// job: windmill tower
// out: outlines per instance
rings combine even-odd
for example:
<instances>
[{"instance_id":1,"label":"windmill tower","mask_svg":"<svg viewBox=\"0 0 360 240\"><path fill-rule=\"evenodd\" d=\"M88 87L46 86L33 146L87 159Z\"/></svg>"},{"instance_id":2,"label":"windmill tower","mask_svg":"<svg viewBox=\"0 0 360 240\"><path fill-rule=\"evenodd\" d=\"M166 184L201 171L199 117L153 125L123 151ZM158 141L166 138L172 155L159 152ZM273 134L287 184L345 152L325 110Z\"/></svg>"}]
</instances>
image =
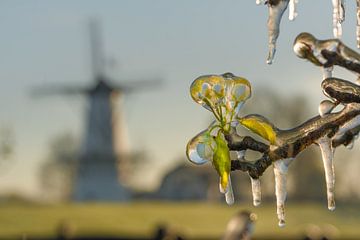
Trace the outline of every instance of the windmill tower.
<instances>
[{"instance_id":1,"label":"windmill tower","mask_svg":"<svg viewBox=\"0 0 360 240\"><path fill-rule=\"evenodd\" d=\"M141 89L146 89L150 87L157 86L159 82L150 80L144 81L129 82L116 85L110 82L104 71L104 59L98 21L92 20L90 24L91 56L94 84L89 87L55 87L38 89L37 94L47 95L52 94L80 94L85 95L88 99L88 111L86 117L85 129L80 152L73 189L72 197L74 201L127 201L131 199L131 192L119 180L120 178L118 168L119 157L118 153L119 147L114 143L125 144L126 139L116 139L118 136L115 131L115 127L120 130L117 122L119 118L115 115L114 106L115 100L127 93Z\"/></svg>"}]
</instances>

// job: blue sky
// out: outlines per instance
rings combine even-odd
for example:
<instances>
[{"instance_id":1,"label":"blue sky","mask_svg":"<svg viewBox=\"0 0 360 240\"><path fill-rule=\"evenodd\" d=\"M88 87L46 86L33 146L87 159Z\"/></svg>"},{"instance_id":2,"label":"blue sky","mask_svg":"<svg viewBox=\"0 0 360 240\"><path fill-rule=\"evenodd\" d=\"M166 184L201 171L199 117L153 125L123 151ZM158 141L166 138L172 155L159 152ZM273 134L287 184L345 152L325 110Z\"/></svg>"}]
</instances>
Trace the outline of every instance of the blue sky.
<instances>
[{"instance_id":1,"label":"blue sky","mask_svg":"<svg viewBox=\"0 0 360 240\"><path fill-rule=\"evenodd\" d=\"M270 87L285 95L299 94L307 96L311 101L312 115L316 114L319 101L323 98L320 90L321 70L296 57L292 50L292 43L298 33L307 31L322 39L332 38L332 10L331 1L299 1L297 19L293 22L287 21L287 12L283 20L275 62L271 67L265 64L267 53L267 7L255 5L255 0L203 1L184 0L180 1L159 0L155 1L126 0L118 1L65 0L61 1L33 0L9 0L0 2L0 78L2 84L0 90L0 125L13 127L16 140L14 163L0 177L0 192L24 191L29 194L35 193L38 188L37 174L41 163L46 157L49 140L65 131L71 131L78 136L82 136L86 100L80 97L60 97L33 99L29 97L29 91L36 86L59 84L87 85L91 83L87 22L90 17L98 17L102 23L106 55L117 60L117 66L109 70L109 75L119 82L129 79L162 77L165 85L157 91L133 94L125 97L123 105L132 149L146 149L155 161L146 178L148 182L155 182L164 170L177 163L180 158L184 158L185 145L190 138L206 126L212 115L191 101L188 91L189 86L196 77L202 74L231 72L246 78L253 84L253 92L256 97L256 88L262 86ZM355 1L348 1L346 20L343 26L343 42L355 49ZM354 79L352 75L336 69L337 76Z\"/></svg>"}]
</instances>

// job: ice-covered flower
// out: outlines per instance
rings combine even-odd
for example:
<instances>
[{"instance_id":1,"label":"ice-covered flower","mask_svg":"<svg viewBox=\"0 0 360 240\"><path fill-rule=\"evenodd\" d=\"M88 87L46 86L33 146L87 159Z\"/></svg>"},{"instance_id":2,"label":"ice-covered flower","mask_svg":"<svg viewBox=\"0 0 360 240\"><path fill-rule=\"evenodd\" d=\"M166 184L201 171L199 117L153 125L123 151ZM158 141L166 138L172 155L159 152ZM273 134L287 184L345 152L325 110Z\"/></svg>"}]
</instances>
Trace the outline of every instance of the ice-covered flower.
<instances>
[{"instance_id":1,"label":"ice-covered flower","mask_svg":"<svg viewBox=\"0 0 360 240\"><path fill-rule=\"evenodd\" d=\"M189 160L193 163L199 165L207 162L211 162L219 176L220 180L219 188L221 192L225 194L227 204L232 204L234 200L231 184L230 174L231 170L231 164L230 153L225 136L230 130L232 122L235 121L240 109L243 104L251 95L251 85L246 79L236 76L230 73L226 73L222 75L205 75L195 79L190 88L190 93L193 100L212 112L216 119L207 129L201 132L189 141L187 145L186 153Z\"/></svg>"}]
</instances>

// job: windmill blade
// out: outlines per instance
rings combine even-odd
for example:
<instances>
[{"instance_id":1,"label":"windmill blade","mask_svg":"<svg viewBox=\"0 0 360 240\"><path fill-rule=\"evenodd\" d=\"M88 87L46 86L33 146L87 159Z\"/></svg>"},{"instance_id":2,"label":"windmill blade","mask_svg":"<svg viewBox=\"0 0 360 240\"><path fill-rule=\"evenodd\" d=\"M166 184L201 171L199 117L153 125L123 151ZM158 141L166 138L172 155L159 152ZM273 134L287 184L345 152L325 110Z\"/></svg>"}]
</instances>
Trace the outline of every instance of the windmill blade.
<instances>
[{"instance_id":1,"label":"windmill blade","mask_svg":"<svg viewBox=\"0 0 360 240\"><path fill-rule=\"evenodd\" d=\"M71 95L84 94L88 92L89 90L88 88L81 86L43 86L39 87L31 88L30 92L30 96L34 98L41 97L57 95Z\"/></svg>"},{"instance_id":2,"label":"windmill blade","mask_svg":"<svg viewBox=\"0 0 360 240\"><path fill-rule=\"evenodd\" d=\"M130 93L135 91L148 90L152 89L156 90L158 88L163 84L163 80L161 78L157 78L155 79L141 80L127 81L123 82L123 81L119 84L112 84L112 86L114 89L123 93Z\"/></svg>"},{"instance_id":3,"label":"windmill blade","mask_svg":"<svg viewBox=\"0 0 360 240\"><path fill-rule=\"evenodd\" d=\"M91 55L92 71L93 75L95 79L104 74L104 59L103 44L101 34L101 28L99 20L95 18L91 18L89 22L89 26L90 46Z\"/></svg>"}]
</instances>

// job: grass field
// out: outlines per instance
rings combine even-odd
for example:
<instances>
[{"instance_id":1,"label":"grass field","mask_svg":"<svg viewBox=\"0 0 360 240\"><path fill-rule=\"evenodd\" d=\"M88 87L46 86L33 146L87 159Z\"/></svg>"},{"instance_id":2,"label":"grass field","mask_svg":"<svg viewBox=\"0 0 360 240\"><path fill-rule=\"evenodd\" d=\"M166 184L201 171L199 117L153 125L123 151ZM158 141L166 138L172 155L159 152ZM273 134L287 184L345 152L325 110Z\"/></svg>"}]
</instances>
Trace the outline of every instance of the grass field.
<instances>
[{"instance_id":1,"label":"grass field","mask_svg":"<svg viewBox=\"0 0 360 240\"><path fill-rule=\"evenodd\" d=\"M0 203L0 238L20 236L25 233L30 236L54 236L59 223L64 220L68 221L74 227L76 235L86 234L125 235L145 236L151 234L158 223L166 223L180 231L190 238L200 237L204 238L209 237L216 238L222 234L228 220L239 210L248 209L257 214L258 218L255 229L255 236L259 237L266 236L287 237L304 235L305 229L312 224L323 228L332 229L338 239L353 238L360 237L360 206L339 204L334 212L327 211L326 204L300 204L288 203L287 208L287 226L283 228L278 228L275 210L275 203L264 204L255 209L249 204L235 204L231 207L221 204L216 204L196 202L187 203L153 202L134 202L136 203L118 204L99 203L54 205L20 204Z\"/></svg>"}]
</instances>

